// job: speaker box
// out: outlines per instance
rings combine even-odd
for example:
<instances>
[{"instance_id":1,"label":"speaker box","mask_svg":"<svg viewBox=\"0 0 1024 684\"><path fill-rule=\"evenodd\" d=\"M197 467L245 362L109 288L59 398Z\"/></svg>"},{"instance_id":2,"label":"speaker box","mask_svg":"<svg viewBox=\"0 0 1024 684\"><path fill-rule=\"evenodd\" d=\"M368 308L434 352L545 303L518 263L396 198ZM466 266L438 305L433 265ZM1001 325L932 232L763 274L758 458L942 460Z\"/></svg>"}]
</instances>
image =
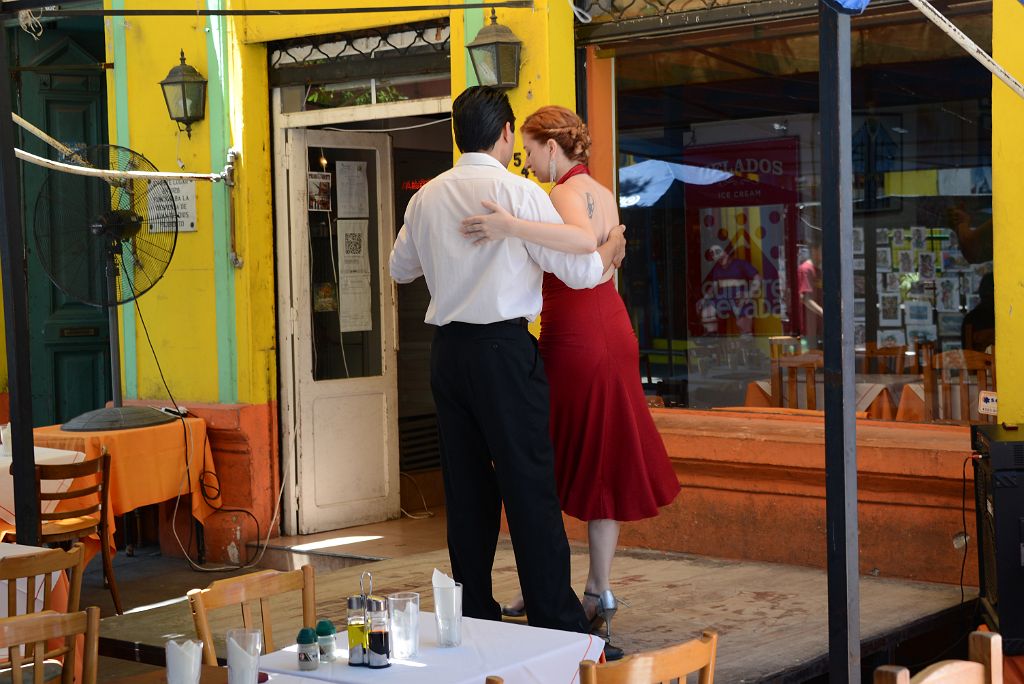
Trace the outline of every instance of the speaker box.
<instances>
[{"instance_id":1,"label":"speaker box","mask_svg":"<svg viewBox=\"0 0 1024 684\"><path fill-rule=\"evenodd\" d=\"M980 606L990 627L1002 635L1004 653L1011 655L1024 654L1024 433L997 425L972 425L972 446L978 456L974 461Z\"/></svg>"}]
</instances>

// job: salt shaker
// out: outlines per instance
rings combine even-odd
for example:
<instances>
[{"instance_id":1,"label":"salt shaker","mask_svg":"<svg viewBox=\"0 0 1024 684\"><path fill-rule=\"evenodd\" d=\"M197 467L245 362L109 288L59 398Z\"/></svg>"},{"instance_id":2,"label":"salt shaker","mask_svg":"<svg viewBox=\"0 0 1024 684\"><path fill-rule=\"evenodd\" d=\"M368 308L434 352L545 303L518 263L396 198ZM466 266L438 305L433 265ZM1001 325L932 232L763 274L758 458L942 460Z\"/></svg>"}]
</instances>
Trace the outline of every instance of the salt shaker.
<instances>
[{"instance_id":1,"label":"salt shaker","mask_svg":"<svg viewBox=\"0 0 1024 684\"><path fill-rule=\"evenodd\" d=\"M390 667L390 637L386 601L380 596L368 596L366 603L367 608L368 636L367 664L370 668L377 669Z\"/></svg>"},{"instance_id":2,"label":"salt shaker","mask_svg":"<svg viewBox=\"0 0 1024 684\"><path fill-rule=\"evenodd\" d=\"M331 663L335 661L336 638L336 630L334 624L330 620L322 619L316 625L316 632L319 650L319 658L321 663Z\"/></svg>"},{"instance_id":3,"label":"salt shaker","mask_svg":"<svg viewBox=\"0 0 1024 684\"><path fill-rule=\"evenodd\" d=\"M347 600L348 611L347 618L347 632L349 652L348 664L352 666L363 666L367 664L366 653L368 638L365 609L365 598L362 594L349 596Z\"/></svg>"},{"instance_id":4,"label":"salt shaker","mask_svg":"<svg viewBox=\"0 0 1024 684\"><path fill-rule=\"evenodd\" d=\"M300 670L305 671L313 671L317 669L319 664L319 649L316 632L312 628L304 627L299 632L296 640L297 646L298 665Z\"/></svg>"}]
</instances>

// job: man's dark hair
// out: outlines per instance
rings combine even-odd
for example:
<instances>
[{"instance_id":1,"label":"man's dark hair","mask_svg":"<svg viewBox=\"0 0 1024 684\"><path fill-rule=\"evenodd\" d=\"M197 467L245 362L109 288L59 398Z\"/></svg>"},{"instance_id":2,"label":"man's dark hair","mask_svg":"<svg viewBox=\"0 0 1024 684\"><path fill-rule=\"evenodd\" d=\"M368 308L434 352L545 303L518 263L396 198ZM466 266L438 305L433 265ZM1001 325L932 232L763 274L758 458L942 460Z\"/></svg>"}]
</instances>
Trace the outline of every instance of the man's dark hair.
<instances>
[{"instance_id":1,"label":"man's dark hair","mask_svg":"<svg viewBox=\"0 0 1024 684\"><path fill-rule=\"evenodd\" d=\"M463 91L452 104L452 116L455 141L461 153L485 151L491 149L498 140L506 123L515 129L515 117L505 91L489 86L473 86Z\"/></svg>"}]
</instances>

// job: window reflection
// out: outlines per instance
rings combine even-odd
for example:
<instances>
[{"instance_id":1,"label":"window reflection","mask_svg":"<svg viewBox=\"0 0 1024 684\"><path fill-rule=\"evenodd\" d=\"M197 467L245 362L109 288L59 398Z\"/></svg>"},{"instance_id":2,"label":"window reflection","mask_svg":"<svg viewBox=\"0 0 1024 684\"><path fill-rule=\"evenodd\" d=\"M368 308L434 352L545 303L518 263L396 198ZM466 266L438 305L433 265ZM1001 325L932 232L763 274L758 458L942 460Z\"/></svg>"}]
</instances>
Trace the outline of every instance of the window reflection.
<instances>
[{"instance_id":1,"label":"window reflection","mask_svg":"<svg viewBox=\"0 0 1024 684\"><path fill-rule=\"evenodd\" d=\"M619 284L641 346L641 374L648 393L669 405L698 408L768 405L821 409L822 312L837 303L822 289L819 125L816 25L810 24L787 35L767 40L743 29L711 45L695 48L693 39L665 38L640 50L619 49L616 65L620 208L631 237ZM992 220L990 76L926 21L909 24L879 24L854 30L853 110L853 248L854 306L858 410L875 419L954 420L926 402L943 403L940 386L956 350L990 354L995 343L992 286ZM982 46L991 44L991 13L965 14L962 24ZM977 395L977 379L966 392Z\"/></svg>"}]
</instances>

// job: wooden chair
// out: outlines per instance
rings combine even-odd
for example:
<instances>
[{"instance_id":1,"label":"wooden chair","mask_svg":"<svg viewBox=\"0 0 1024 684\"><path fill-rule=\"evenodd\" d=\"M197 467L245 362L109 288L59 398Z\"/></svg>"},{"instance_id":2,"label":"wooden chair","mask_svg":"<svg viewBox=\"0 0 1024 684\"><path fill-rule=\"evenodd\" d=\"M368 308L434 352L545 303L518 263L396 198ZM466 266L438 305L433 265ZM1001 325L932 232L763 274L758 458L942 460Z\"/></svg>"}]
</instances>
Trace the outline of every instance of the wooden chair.
<instances>
[{"instance_id":1,"label":"wooden chair","mask_svg":"<svg viewBox=\"0 0 1024 684\"><path fill-rule=\"evenodd\" d=\"M919 341L915 345L916 372L920 374L924 374L926 367L927 369L938 350L934 341Z\"/></svg>"},{"instance_id":2,"label":"wooden chair","mask_svg":"<svg viewBox=\"0 0 1024 684\"><path fill-rule=\"evenodd\" d=\"M100 541L104 580L110 591L117 615L123 613L122 606L113 570L108 534L110 457L105 451L99 457L72 464L36 465L36 487L40 525L39 538L41 544L62 544L79 541L91 535L97 535ZM43 481L61 481L70 480L71 484L64 492L58 492L56 487L43 488ZM56 511L63 501L76 507L71 510ZM55 502L53 512L44 512L47 502Z\"/></svg>"},{"instance_id":3,"label":"wooden chair","mask_svg":"<svg viewBox=\"0 0 1024 684\"><path fill-rule=\"evenodd\" d=\"M658 650L625 656L620 660L599 665L593 661L582 661L580 667L580 684L654 684L679 679L682 683L690 672L698 672L698 684L713 684L718 635L716 630L704 630L700 638Z\"/></svg>"},{"instance_id":4,"label":"wooden chair","mask_svg":"<svg viewBox=\"0 0 1024 684\"><path fill-rule=\"evenodd\" d=\"M777 360L784 356L794 356L800 354L802 347L800 337L790 336L773 336L768 338L769 350L769 361L772 370L770 392L773 403L776 397L782 398L782 387L781 376L777 377L774 371ZM781 406L781 404L773 404L774 405Z\"/></svg>"},{"instance_id":5,"label":"wooden chair","mask_svg":"<svg viewBox=\"0 0 1024 684\"><path fill-rule=\"evenodd\" d=\"M873 684L1002 684L1003 678L1002 643L1000 634L986 632L973 632L968 639L969 661L948 660L935 663L912 677L906 668L895 666L883 666L875 669Z\"/></svg>"},{"instance_id":6,"label":"wooden chair","mask_svg":"<svg viewBox=\"0 0 1024 684\"><path fill-rule=\"evenodd\" d=\"M89 607L85 612L61 613L50 611L19 616L0 620L0 650L7 649L11 669L10 673L13 684L22 684L30 672L33 684L42 684L44 680L45 661L63 656L63 664L60 677L63 684L72 684L76 670L75 663L80 656L83 662L81 684L95 684L97 680L97 666L100 610L96 607ZM63 638L64 645L48 651L46 642ZM79 655L76 636L84 633L84 648Z\"/></svg>"},{"instance_id":7,"label":"wooden chair","mask_svg":"<svg viewBox=\"0 0 1024 684\"><path fill-rule=\"evenodd\" d=\"M207 588L190 590L187 594L197 635L204 642L203 655L205 664L218 665L212 633L208 619L208 611L235 605L240 605L243 625L246 629L255 627L250 602L259 601L263 636L263 646L265 653L277 650L274 642L268 599L273 596L293 591L302 591L303 625L310 626L316 625L315 574L312 566L306 565L300 569L287 572L269 570L216 581Z\"/></svg>"},{"instance_id":8,"label":"wooden chair","mask_svg":"<svg viewBox=\"0 0 1024 684\"><path fill-rule=\"evenodd\" d=\"M805 408L809 410L817 410L816 391L816 371L823 366L823 355L821 351L814 350L801 354L780 356L772 360L771 373L771 405L777 407L799 408L799 376L802 371L804 376Z\"/></svg>"},{"instance_id":9,"label":"wooden chair","mask_svg":"<svg viewBox=\"0 0 1024 684\"><path fill-rule=\"evenodd\" d=\"M84 571L84 545L77 543L68 551L57 549L41 549L39 553L27 555L7 557L0 559L0 580L7 582L8 605L7 618L18 615L18 593L17 582L20 578L25 580L27 600L24 613L29 614L37 612L34 598L38 590L37 578L42 577L43 601L42 611L53 610L52 601L52 582L50 576L58 572L67 572L69 581L67 605L62 612L72 613L78 612L81 592L82 575Z\"/></svg>"},{"instance_id":10,"label":"wooden chair","mask_svg":"<svg viewBox=\"0 0 1024 684\"><path fill-rule=\"evenodd\" d=\"M973 421L982 422L995 422L995 416L978 415L976 401L972 401L971 386L976 386L976 391L995 390L994 355L968 350L954 350L934 355L924 371L925 419L929 421L943 421L967 424ZM957 386L959 416L954 418L953 386Z\"/></svg>"},{"instance_id":11,"label":"wooden chair","mask_svg":"<svg viewBox=\"0 0 1024 684\"><path fill-rule=\"evenodd\" d=\"M67 572L69 577L67 604L57 612L72 613L78 612L84 563L84 546L77 542L69 552L59 549L40 549L38 553L18 556L11 556L0 559L0 579L7 582L7 617L55 610L52 601L53 574ZM50 660L44 666L44 680L51 681L61 676L61 663ZM0 683L13 681L9 661L0 665ZM24 610L19 614L19 579L23 582L25 597ZM40 583L43 594L42 609L37 612L35 596L40 589Z\"/></svg>"},{"instance_id":12,"label":"wooden chair","mask_svg":"<svg viewBox=\"0 0 1024 684\"><path fill-rule=\"evenodd\" d=\"M873 373L882 373L903 374L905 369L905 362L907 347L903 346L880 347L874 342L866 342L865 351L863 356L862 373L866 374Z\"/></svg>"}]
</instances>

